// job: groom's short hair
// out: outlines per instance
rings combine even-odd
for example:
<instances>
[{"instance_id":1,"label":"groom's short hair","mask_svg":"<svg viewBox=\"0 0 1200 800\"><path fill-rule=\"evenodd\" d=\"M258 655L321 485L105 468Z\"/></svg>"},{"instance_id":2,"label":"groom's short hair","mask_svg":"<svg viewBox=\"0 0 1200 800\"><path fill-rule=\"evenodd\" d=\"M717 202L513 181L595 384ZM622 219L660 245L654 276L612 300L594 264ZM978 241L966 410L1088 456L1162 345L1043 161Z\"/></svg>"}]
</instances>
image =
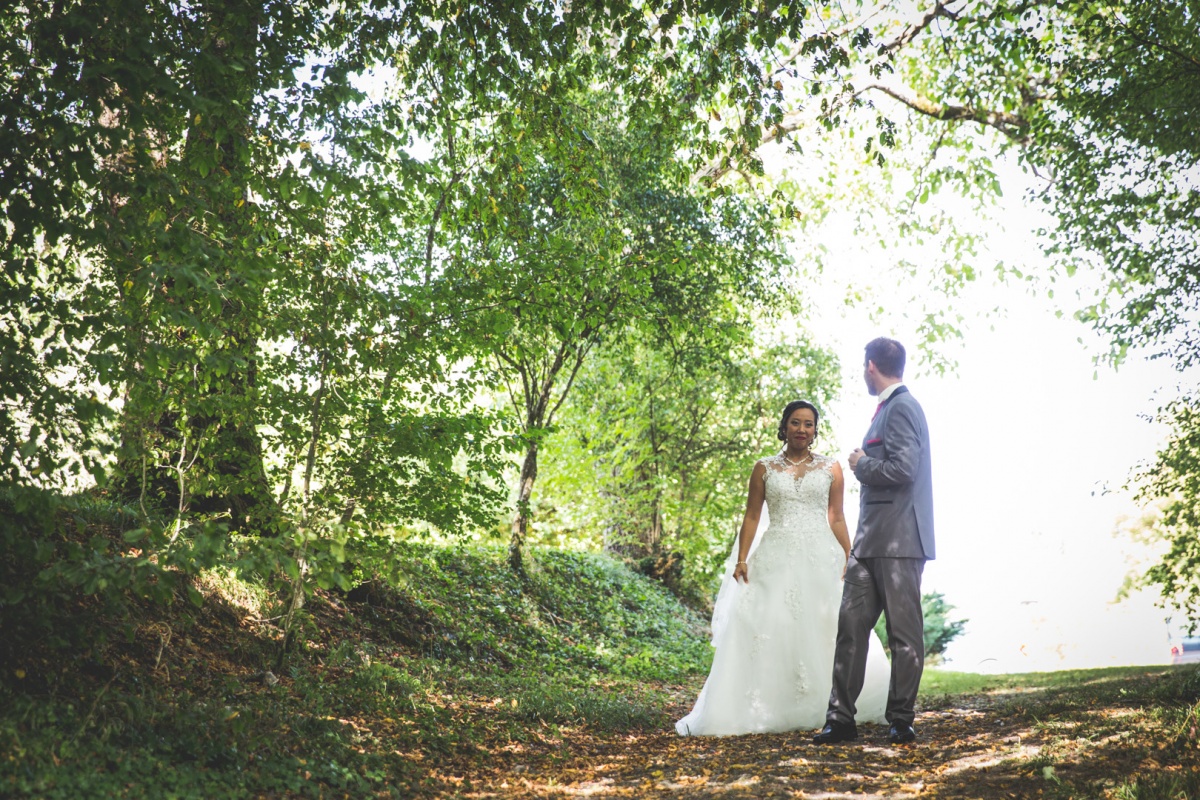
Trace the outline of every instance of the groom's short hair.
<instances>
[{"instance_id":1,"label":"groom's short hair","mask_svg":"<svg viewBox=\"0 0 1200 800\"><path fill-rule=\"evenodd\" d=\"M906 353L902 344L895 340L883 337L879 337L868 343L865 348L865 355L866 361L873 362L879 372L889 377L902 378L906 360Z\"/></svg>"}]
</instances>

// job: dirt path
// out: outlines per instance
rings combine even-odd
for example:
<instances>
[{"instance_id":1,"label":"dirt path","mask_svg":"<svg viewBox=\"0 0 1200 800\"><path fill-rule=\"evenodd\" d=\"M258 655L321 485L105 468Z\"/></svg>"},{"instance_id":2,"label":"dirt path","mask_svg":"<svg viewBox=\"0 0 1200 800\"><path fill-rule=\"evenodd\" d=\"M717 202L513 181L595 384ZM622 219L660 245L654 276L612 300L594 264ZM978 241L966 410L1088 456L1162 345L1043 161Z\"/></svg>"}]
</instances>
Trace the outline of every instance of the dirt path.
<instances>
[{"instance_id":1,"label":"dirt path","mask_svg":"<svg viewBox=\"0 0 1200 800\"><path fill-rule=\"evenodd\" d=\"M905 746L890 746L883 726L862 726L858 742L824 747L811 744L811 733L777 734L721 738L682 738L667 730L604 739L560 732L553 749L541 752L517 749L498 754L487 774L438 776L459 796L470 797L798 798L893 798L1038 797L1046 785L1047 778L1025 760L1037 755L1040 745L1033 730L1005 719L982 701L976 707L927 710L917 716L918 742Z\"/></svg>"}]
</instances>

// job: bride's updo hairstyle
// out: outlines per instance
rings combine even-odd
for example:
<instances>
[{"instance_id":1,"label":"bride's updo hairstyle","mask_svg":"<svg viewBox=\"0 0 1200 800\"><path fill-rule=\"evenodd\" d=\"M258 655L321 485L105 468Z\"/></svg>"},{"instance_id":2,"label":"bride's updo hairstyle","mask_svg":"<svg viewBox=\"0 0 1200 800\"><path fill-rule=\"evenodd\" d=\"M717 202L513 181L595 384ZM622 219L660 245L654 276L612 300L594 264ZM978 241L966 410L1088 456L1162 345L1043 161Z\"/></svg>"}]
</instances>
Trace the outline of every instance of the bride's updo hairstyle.
<instances>
[{"instance_id":1,"label":"bride's updo hairstyle","mask_svg":"<svg viewBox=\"0 0 1200 800\"><path fill-rule=\"evenodd\" d=\"M782 413L781 418L777 432L777 438L781 441L786 441L786 428L787 422L791 415L797 410L803 408L811 410L814 415L814 425L819 424L820 413L816 407L812 403L802 400L797 400L791 402L786 405Z\"/></svg>"}]
</instances>

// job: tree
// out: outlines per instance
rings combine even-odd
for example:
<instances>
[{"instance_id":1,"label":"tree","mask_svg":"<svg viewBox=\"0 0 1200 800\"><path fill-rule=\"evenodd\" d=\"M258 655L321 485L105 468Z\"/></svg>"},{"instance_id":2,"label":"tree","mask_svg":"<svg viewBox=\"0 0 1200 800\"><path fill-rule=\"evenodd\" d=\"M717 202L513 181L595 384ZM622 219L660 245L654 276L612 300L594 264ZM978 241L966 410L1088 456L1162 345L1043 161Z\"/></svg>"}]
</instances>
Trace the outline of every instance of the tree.
<instances>
[{"instance_id":1,"label":"tree","mask_svg":"<svg viewBox=\"0 0 1200 800\"><path fill-rule=\"evenodd\" d=\"M116 451L125 489L144 503L159 494L167 507L187 508L190 497L209 514L224 511L240 528L270 521L269 509L249 523L246 512L270 507L255 419L257 339L263 320L262 298L267 284L280 275L279 233L295 222L296 207L276 202L289 171L278 166L295 152L291 133L269 93L288 82L320 17L311 9L214 1L182 8L170 3L97 0L75 4L15 6L5 12L7 73L19 87L3 108L9 156L2 165L10 223L5 241L5 316L27 315L36 305L18 288L30 279L64 300L31 329L45 351L40 363L28 361L27 376L56 368L78 373L63 389L90 396L106 412L109 401L122 409ZM104 480L107 432L80 428L74 441L41 441L43 458L75 452L93 475ZM69 394L54 394L47 418L80 406ZM38 437L6 413L14 442ZM9 383L18 398L29 392L29 378ZM28 130L42 133L18 141Z\"/></svg>"},{"instance_id":2,"label":"tree","mask_svg":"<svg viewBox=\"0 0 1200 800\"><path fill-rule=\"evenodd\" d=\"M955 135L964 121L1000 132L999 148L974 154L976 161L1014 146L1026 166L1045 181L1036 201L1046 205L1057 221L1052 230L1041 231L1046 251L1066 273L1099 264L1109 278L1103 293L1078 315L1111 339L1116 361L1130 347L1148 347L1190 365L1200 350L1188 309L1196 306L1197 218L1196 170L1200 164L1200 143L1188 122L1200 101L1200 40L1195 31L1196 3L1184 0L1161 3L1127 0L1102 6L1084 2L933 3L927 16L947 34L896 50L896 81L876 81L864 88L893 98L917 121Z\"/></svg>"},{"instance_id":3,"label":"tree","mask_svg":"<svg viewBox=\"0 0 1200 800\"><path fill-rule=\"evenodd\" d=\"M134 196L111 219L116 234L132 246L106 246L100 255L121 295L116 321L126 329L121 354L126 379L118 471L126 492L142 501L161 498L179 511L227 516L233 530L273 531L279 526L258 434L258 342L264 319L263 294L280 269L277 237L285 224L288 208L246 203L248 190L269 191L271 176L262 169L274 147L259 153L252 119L258 94L278 81L275 71L289 61L285 53L259 53L260 27L265 21L263 9L216 0L196 5L191 19L179 19L184 38L177 66L161 61L140 66L161 68L176 81L173 100L189 93L191 101L170 118L174 128L154 131L166 153L155 166L145 165L128 176ZM156 235L151 238L134 216L145 215ZM120 206L126 197L109 192L110 203ZM155 485L160 498L147 498L149 486Z\"/></svg>"},{"instance_id":4,"label":"tree","mask_svg":"<svg viewBox=\"0 0 1200 800\"><path fill-rule=\"evenodd\" d=\"M771 251L771 225L756 203L686 184L694 166L739 141L729 164L748 163L760 127L778 114L769 101L780 89L764 79L762 61L780 40L804 37L805 9L785 3L720 3L681 17L677 7L552 2L500 5L419 2L392 9L354 2L329 6L242 0L81 0L71 3L9 5L0 14L0 67L15 90L0 98L4 277L0 287L3 480L18 488L85 484L89 477L135 500L144 523L139 544L159 567L205 564L229 546L228 532L277 533L259 554L291 579L296 599L307 576L328 583L333 573L314 569L314 547L337 561L348 530L381 523L429 522L454 529L486 512L498 445L487 415L467 412L513 310L532 300L520 329L534 350L554 335L573 336L715 321L728 296L755 283L752 267ZM598 146L573 108L591 86L609 89L633 140L614 128ZM706 110L710 90L739 105L736 126L714 130ZM549 210L569 228L529 227L549 237L541 245L513 228ZM563 285L609 298L577 317ZM627 286L583 264L589 254L630 276ZM650 224L627 253L618 226L632 221ZM461 456L482 471L483 484L457 478ZM684 245L702 262L729 259L720 269L691 271ZM552 419L552 412L526 425L528 445ZM524 164L539 178L534 185L501 169ZM390 89L373 94L371 75L391 75ZM531 267L558 269L559 288ZM833 46L818 35L809 42L816 54ZM636 159L657 160L639 177Z\"/></svg>"},{"instance_id":5,"label":"tree","mask_svg":"<svg viewBox=\"0 0 1200 800\"><path fill-rule=\"evenodd\" d=\"M778 90L763 81L757 55L804 31L805 9L787 4L718 4L685 18L678 8L544 2L489 8L470 3L417 3L382 11L358 2L326 8L274 2L211 2L182 6L167 0L87 0L70 4L17 4L4 11L3 69L15 89L4 100L6 216L4 316L13 355L3 381L13 397L41 399L4 410L12 479L58 471L54 453L86 459L89 473L102 471L104 434L57 432L68 419L83 427L104 423L108 399L50 379L69 362L126 402L122 452L126 474L137 476L143 463L162 474L161 488L178 482L180 462L225 483L233 507L240 492L262 495L263 483L253 421L257 327L269 313L258 305L269 283L287 275L286 235L313 229L335 196L363 217L374 215L425 233L424 274L432 273L454 187L470 173L482 177L495 157L516 144L507 109L549 109L603 68L627 98L632 116L656 124L697 159L728 137L751 136L772 112L761 99ZM738 131L713 133L695 108L706 88L746 101ZM374 102L362 91L363 76L373 70L394 70L399 93ZM462 162L454 144L457 127L470 121L494 132ZM177 408L137 409L165 392L176 406L192 406L185 389L206 409L190 416L191 431L178 430ZM417 137L433 143L438 156L424 164L404 153ZM221 341L211 352L182 331ZM189 383L182 363L204 372ZM105 271L83 280L84 263ZM149 433L162 452L144 452Z\"/></svg>"},{"instance_id":6,"label":"tree","mask_svg":"<svg viewBox=\"0 0 1200 800\"><path fill-rule=\"evenodd\" d=\"M687 560L690 583L705 587L719 570L744 511L747 476L755 459L776 449L777 414L786 403L801 396L824 407L838 390L837 370L830 354L805 342L806 337L793 335L766 347L749 340L725 343L725 351L715 355L703 341L667 350L637 339L612 346L597 354L581 373L574 396L565 406L561 427L551 436L547 486L540 524L550 531L563 528L642 564L654 576L673 582Z\"/></svg>"},{"instance_id":7,"label":"tree","mask_svg":"<svg viewBox=\"0 0 1200 800\"><path fill-rule=\"evenodd\" d=\"M760 131L759 145L784 144L808 154L821 144L816 132L853 130L858 146L880 169L864 177L895 181L886 163L895 157L906 178L895 190L904 198L888 215L905 219L904 236L923 236L955 221L953 213L923 222L913 213L941 191L952 190L984 207L999 189L993 162L1011 152L1044 181L1033 201L1045 205L1058 222L1042 234L1045 248L1065 274L1097 264L1109 276L1106 288L1078 314L1112 339L1114 360L1133 346L1155 349L1183 365L1192 363L1196 353L1195 323L1198 200L1195 181L1200 149L1189 122L1200 96L1194 2L1130 0L1099 6L1088 2L931 0L917 6L907 3L851 4L832 11L820 26L828 45L814 58L809 37L781 43L781 54L770 61L769 78L778 82L777 113ZM701 173L710 180L726 180L740 171L728 158L714 158ZM847 179L842 174L818 187L828 207L827 194ZM957 281L972 281L981 271L970 267L951 276ZM999 275L1026 278L1017 265L999 269ZM809 74L829 74L827 85L808 83ZM866 233L874 227L860 215Z\"/></svg>"},{"instance_id":8,"label":"tree","mask_svg":"<svg viewBox=\"0 0 1200 800\"><path fill-rule=\"evenodd\" d=\"M1038 154L1055 169L1053 200L1060 224L1050 235L1050 252L1073 263L1087 257L1102 262L1109 276L1105 290L1081 315L1113 341L1112 360L1120 360L1131 346L1145 348L1172 360L1181 371L1200 363L1200 336L1195 309L1200 305L1200 140L1191 122L1200 106L1200 38L1196 25L1200 4L1178 0L1166 3L1126 2L1095 9L1072 4L1074 52L1061 59L1061 70L1073 78L1064 84L1056 104L1040 121ZM1200 578L1195 507L1200 494L1200 416L1195 412L1195 390L1158 412L1174 432L1150 471L1141 472L1139 500L1164 507L1157 529L1166 540L1167 552L1146 572L1143 583L1158 584L1164 604L1182 608L1192 620L1200 616Z\"/></svg>"},{"instance_id":9,"label":"tree","mask_svg":"<svg viewBox=\"0 0 1200 800\"><path fill-rule=\"evenodd\" d=\"M1138 476L1140 487L1139 499L1149 505L1161 505L1161 514L1152 518L1149 527L1153 537L1165 541L1165 549L1158 562L1150 567L1136 585L1158 585L1164 605L1182 610L1193 625L1200 619L1200 581L1197 577L1200 566L1200 508L1197 503L1200 493L1200 413L1192 402L1184 398L1159 411L1160 419L1172 425L1172 437L1160 452L1154 464Z\"/></svg>"},{"instance_id":10,"label":"tree","mask_svg":"<svg viewBox=\"0 0 1200 800\"><path fill-rule=\"evenodd\" d=\"M1186 0L1162 3L1131 0L1098 9L1082 3L1067 5L1070 16L1063 26L1069 48L1065 54L1049 56L1063 76L1054 99L1035 120L1035 158L1049 166L1055 179L1050 194L1059 223L1050 236L1050 253L1070 262L1098 258L1110 276L1106 292L1082 316L1111 338L1117 356L1130 346L1152 348L1184 368L1200 360L1200 338L1192 311L1200 301L1200 137L1189 123L1200 106L1200 36L1195 25L1200 6Z\"/></svg>"},{"instance_id":11,"label":"tree","mask_svg":"<svg viewBox=\"0 0 1200 800\"><path fill-rule=\"evenodd\" d=\"M551 110L552 116L520 130L529 134L512 159L499 165L508 182L482 185L499 211L459 227L460 252L442 277L461 287L460 297L490 312L471 315L461 323L485 343L494 376L507 391L522 443L523 459L517 487L510 560L518 572L531 518L530 503L543 441L594 349L636 335L665 342L674 339L707 340L710 355L745 324L735 306L765 301L779 256L770 213L736 197L697 194L685 166L675 161L673 140L623 115L621 107L595 96L581 96L574 104Z\"/></svg>"},{"instance_id":12,"label":"tree","mask_svg":"<svg viewBox=\"0 0 1200 800\"><path fill-rule=\"evenodd\" d=\"M496 495L485 479L500 469L487 415L463 413L472 396L441 359L464 357L412 281L411 221L389 190L421 185L422 165L395 153L412 128L402 109L383 102L364 111L359 73L381 56L370 48L408 46L363 5L332 9L281 3L212 2L183 6L168 2L89 0L83 3L4 7L3 70L17 88L3 99L4 270L0 293L2 341L4 482L19 486L67 486L66 471L104 483L116 455L116 487L132 496L144 513L141 546L159 567L190 566L186 554L211 560L228 530L285 535L260 554L295 580L306 574L317 549L342 551L347 527L429 521L452 531L483 522ZM456 476L458 458L477 468L474 484ZM173 519L165 530L155 527L162 513ZM314 574L323 585L332 580L327 569Z\"/></svg>"},{"instance_id":13,"label":"tree","mask_svg":"<svg viewBox=\"0 0 1200 800\"><path fill-rule=\"evenodd\" d=\"M995 265L996 276L1028 280L1051 294L1060 280L1081 270L1098 270L1104 286L1075 313L1112 342L1107 358L1116 364L1134 347L1171 360L1183 370L1196 364L1200 355L1196 310L1200 302L1200 140L1191 121L1200 105L1200 7L1192 0L1126 0L1105 4L1017 0L979 3L934 1L915 8L897 2L868 9L857 3L828 21L830 35L847 41L863 32L857 15L868 17L873 48L844 46L835 70L840 78L823 94L819 110L803 90L788 92L781 122L763 131L763 142L791 139L812 153L815 136L801 137L820 125L852 130L866 153L877 155L877 179L899 187L903 200L892 204L886 225L894 221L905 240L955 228L955 212L916 216L927 201L949 188L983 208L999 190L993 160L1012 154L1042 182L1029 199L1049 211L1056 221L1038 234L1058 269L1051 275L1029 275L1021 265ZM948 291L985 273L965 231L946 264L905 275L945 275ZM1194 400L1182 399L1171 413L1178 436L1159 459L1183 465L1194 418L1179 411ZM1182 592L1191 566L1184 547L1166 558L1177 567L1152 570L1170 593ZM928 318L930 337L954 335L954 320ZM860 232L880 231L880 214L869 220L864 213L857 218ZM1195 500L1175 487L1159 497L1185 504ZM706 173L717 179L731 172L717 160ZM828 179L816 189L828 209L828 187L842 182ZM914 158L911 146L927 147L928 153Z\"/></svg>"},{"instance_id":14,"label":"tree","mask_svg":"<svg viewBox=\"0 0 1200 800\"><path fill-rule=\"evenodd\" d=\"M510 560L518 570L541 441L572 385L573 378L597 343L652 322L660 326L705 319L705 306L749 285L735 273L755 263L758 244L740 233L767 222L756 208L747 213L725 189L714 194L721 211L686 181L698 167L733 145L722 163L760 170L752 153L764 126L778 121L781 86L764 72L778 43L803 39L813 59L836 60L842 44L807 28L807 7L786 3L722 3L686 12L674 4L638 8L573 2L567 9L536 2L518 10L423 9L431 20L398 62L401 94L413 117L412 129L431 143L430 172L422 200L431 213L426 242L425 284L449 287L455 323L477 340L479 362L493 364L511 392L524 452L517 490ZM718 246L731 258L722 275L709 267ZM605 129L598 117L606 113L628 130ZM711 118L731 106L734 110L719 127ZM711 252L684 252L700 244ZM592 109L607 92L604 109Z\"/></svg>"},{"instance_id":15,"label":"tree","mask_svg":"<svg viewBox=\"0 0 1200 800\"><path fill-rule=\"evenodd\" d=\"M1195 309L1200 305L1200 138L1191 122L1200 106L1200 37L1196 26L1200 5L1187 0L1159 3L1133 0L1101 7L1076 2L1066 6L1065 51L1048 55L1061 77L1055 99L1035 117L1033 154L1055 177L1048 196L1059 223L1048 235L1050 253L1072 266L1091 260L1102 264L1108 277L1102 293L1079 315L1112 341L1111 361L1119 361L1131 347L1143 348L1173 361L1181 371L1200 363L1200 336ZM1197 549L1195 505L1200 493L1200 417L1195 412L1196 389L1158 412L1174 432L1152 469L1141 474L1139 499L1151 505L1165 504L1159 527L1169 546L1159 562L1147 570L1145 582L1159 585L1163 602L1186 610L1193 619L1200 615L1200 553Z\"/></svg>"}]
</instances>

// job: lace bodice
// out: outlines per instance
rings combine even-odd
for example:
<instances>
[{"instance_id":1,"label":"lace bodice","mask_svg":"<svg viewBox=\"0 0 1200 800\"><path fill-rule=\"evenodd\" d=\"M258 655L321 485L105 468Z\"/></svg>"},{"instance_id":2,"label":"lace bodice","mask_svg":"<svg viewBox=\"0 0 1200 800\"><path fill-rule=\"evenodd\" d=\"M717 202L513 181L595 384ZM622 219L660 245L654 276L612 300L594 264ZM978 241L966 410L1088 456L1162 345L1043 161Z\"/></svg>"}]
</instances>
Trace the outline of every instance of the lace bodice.
<instances>
[{"instance_id":1,"label":"lace bodice","mask_svg":"<svg viewBox=\"0 0 1200 800\"><path fill-rule=\"evenodd\" d=\"M834 459L814 454L811 463L799 467L791 464L780 454L760 460L764 466L765 496L770 521L768 532L787 532L831 535L827 521L828 499L833 476Z\"/></svg>"}]
</instances>

